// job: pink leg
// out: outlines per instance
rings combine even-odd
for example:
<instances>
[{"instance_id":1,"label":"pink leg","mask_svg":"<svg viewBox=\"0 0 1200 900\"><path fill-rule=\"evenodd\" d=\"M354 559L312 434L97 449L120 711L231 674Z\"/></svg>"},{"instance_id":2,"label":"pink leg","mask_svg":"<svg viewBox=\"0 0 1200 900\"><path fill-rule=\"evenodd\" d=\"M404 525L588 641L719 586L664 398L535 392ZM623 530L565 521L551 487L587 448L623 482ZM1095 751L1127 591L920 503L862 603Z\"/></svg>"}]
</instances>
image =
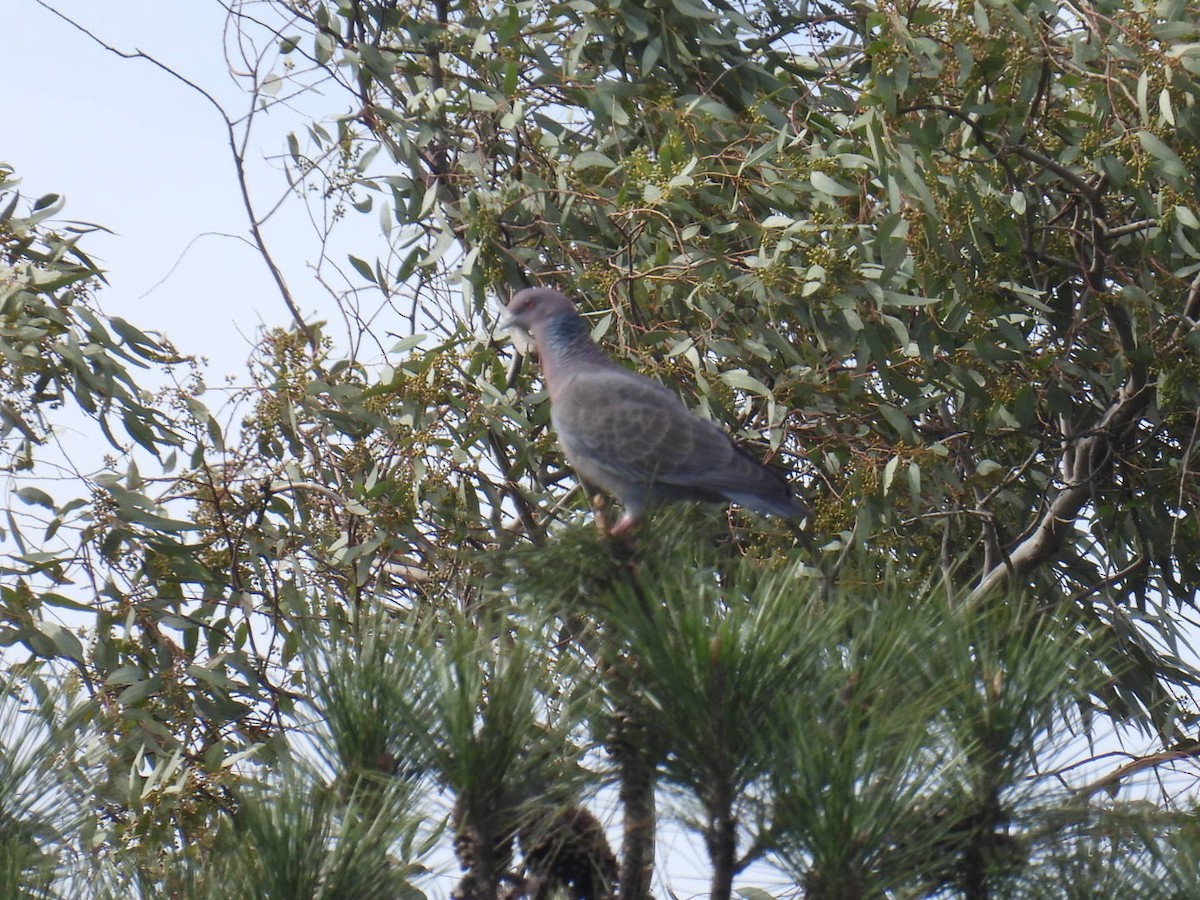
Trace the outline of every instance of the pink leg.
<instances>
[{"instance_id":1,"label":"pink leg","mask_svg":"<svg viewBox=\"0 0 1200 900\"><path fill-rule=\"evenodd\" d=\"M641 517L633 515L627 512L622 516L608 532L610 537L621 537L626 535L638 526L641 521Z\"/></svg>"}]
</instances>

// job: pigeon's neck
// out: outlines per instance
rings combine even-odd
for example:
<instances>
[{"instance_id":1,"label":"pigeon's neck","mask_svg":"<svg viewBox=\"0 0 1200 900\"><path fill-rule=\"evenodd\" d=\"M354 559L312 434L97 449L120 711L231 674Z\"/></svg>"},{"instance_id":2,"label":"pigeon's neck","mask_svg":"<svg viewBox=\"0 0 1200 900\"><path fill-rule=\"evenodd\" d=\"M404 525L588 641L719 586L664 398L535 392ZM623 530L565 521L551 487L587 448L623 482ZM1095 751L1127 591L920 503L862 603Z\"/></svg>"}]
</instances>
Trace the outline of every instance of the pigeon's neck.
<instances>
[{"instance_id":1,"label":"pigeon's neck","mask_svg":"<svg viewBox=\"0 0 1200 900\"><path fill-rule=\"evenodd\" d=\"M576 313L566 313L548 318L538 330L536 338L546 380L552 387L556 374L575 366L595 364L608 365L612 362L601 348L597 346L591 338L590 329L586 321Z\"/></svg>"}]
</instances>

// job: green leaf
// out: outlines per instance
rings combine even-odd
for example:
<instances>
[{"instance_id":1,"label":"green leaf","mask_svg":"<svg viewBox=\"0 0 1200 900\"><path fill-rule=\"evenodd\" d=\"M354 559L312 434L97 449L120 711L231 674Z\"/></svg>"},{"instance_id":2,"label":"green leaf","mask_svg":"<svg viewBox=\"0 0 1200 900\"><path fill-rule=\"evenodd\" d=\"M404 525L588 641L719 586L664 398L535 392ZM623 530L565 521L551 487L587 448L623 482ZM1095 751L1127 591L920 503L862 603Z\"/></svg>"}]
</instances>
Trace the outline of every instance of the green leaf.
<instances>
[{"instance_id":1,"label":"green leaf","mask_svg":"<svg viewBox=\"0 0 1200 900\"><path fill-rule=\"evenodd\" d=\"M697 19L704 20L713 20L718 18L718 14L710 8L693 0L671 0L672 4L676 10L686 16Z\"/></svg>"},{"instance_id":2,"label":"green leaf","mask_svg":"<svg viewBox=\"0 0 1200 900\"><path fill-rule=\"evenodd\" d=\"M1200 43L1193 42L1191 43L1179 43L1167 49L1166 54L1171 57L1176 58L1181 58L1190 56L1195 57L1200 57Z\"/></svg>"},{"instance_id":3,"label":"green leaf","mask_svg":"<svg viewBox=\"0 0 1200 900\"><path fill-rule=\"evenodd\" d=\"M981 0L975 0L973 7L973 17L976 27L981 35L985 37L989 36L990 32L990 24L988 15L985 7Z\"/></svg>"},{"instance_id":4,"label":"green leaf","mask_svg":"<svg viewBox=\"0 0 1200 900\"><path fill-rule=\"evenodd\" d=\"M772 397L772 392L764 383L751 375L744 369L737 369L721 373L721 380L731 387L764 397Z\"/></svg>"},{"instance_id":5,"label":"green leaf","mask_svg":"<svg viewBox=\"0 0 1200 900\"><path fill-rule=\"evenodd\" d=\"M446 228L439 233L434 246L429 252L420 259L419 266L424 268L436 264L441 259L454 243L454 235L452 229Z\"/></svg>"},{"instance_id":6,"label":"green leaf","mask_svg":"<svg viewBox=\"0 0 1200 900\"><path fill-rule=\"evenodd\" d=\"M1173 126L1176 124L1174 111L1172 105L1169 90L1164 88L1160 91L1159 98L1159 105L1160 117L1162 121Z\"/></svg>"},{"instance_id":7,"label":"green leaf","mask_svg":"<svg viewBox=\"0 0 1200 900\"><path fill-rule=\"evenodd\" d=\"M238 686L233 682L222 672L218 669L193 664L186 667L186 672L196 680L222 691L232 692L237 690Z\"/></svg>"},{"instance_id":8,"label":"green leaf","mask_svg":"<svg viewBox=\"0 0 1200 900\"><path fill-rule=\"evenodd\" d=\"M729 107L707 96L685 95L678 98L676 102L683 107L687 116L696 113L711 117L719 121L730 123L736 122L737 118Z\"/></svg>"},{"instance_id":9,"label":"green leaf","mask_svg":"<svg viewBox=\"0 0 1200 900\"><path fill-rule=\"evenodd\" d=\"M916 307L925 306L939 302L939 298L935 297L924 297L915 295L899 293L894 291L885 289L882 293L887 305L891 306L906 307Z\"/></svg>"},{"instance_id":10,"label":"green leaf","mask_svg":"<svg viewBox=\"0 0 1200 900\"><path fill-rule=\"evenodd\" d=\"M134 666L123 666L113 671L103 682L108 686L127 685L141 681L144 676L144 672L140 667Z\"/></svg>"},{"instance_id":11,"label":"green leaf","mask_svg":"<svg viewBox=\"0 0 1200 900\"><path fill-rule=\"evenodd\" d=\"M1182 178L1187 176L1188 171L1174 151L1152 132L1143 130L1137 133L1139 142L1143 148L1162 163L1162 172L1168 176Z\"/></svg>"},{"instance_id":12,"label":"green leaf","mask_svg":"<svg viewBox=\"0 0 1200 900\"><path fill-rule=\"evenodd\" d=\"M353 255L348 255L349 262L356 272L364 278L374 284L378 284L376 276L370 264L358 257Z\"/></svg>"},{"instance_id":13,"label":"green leaf","mask_svg":"<svg viewBox=\"0 0 1200 900\"><path fill-rule=\"evenodd\" d=\"M1004 466L994 460L985 458L978 461L975 467L975 474L981 476L985 477L1004 469Z\"/></svg>"},{"instance_id":14,"label":"green leaf","mask_svg":"<svg viewBox=\"0 0 1200 900\"><path fill-rule=\"evenodd\" d=\"M83 646L77 636L62 626L52 622L43 622L40 627L41 633L50 639L60 655L65 658L79 662L85 659Z\"/></svg>"},{"instance_id":15,"label":"green leaf","mask_svg":"<svg viewBox=\"0 0 1200 900\"><path fill-rule=\"evenodd\" d=\"M73 600L56 593L50 592L44 592L39 595L39 599L43 604L60 608L67 609L78 612L95 613L95 608L87 604Z\"/></svg>"},{"instance_id":16,"label":"green leaf","mask_svg":"<svg viewBox=\"0 0 1200 900\"><path fill-rule=\"evenodd\" d=\"M161 345L142 331L129 323L125 319L118 317L110 317L109 322L110 327L123 339L130 344L156 351L161 350Z\"/></svg>"},{"instance_id":17,"label":"green leaf","mask_svg":"<svg viewBox=\"0 0 1200 900\"><path fill-rule=\"evenodd\" d=\"M429 336L423 333L417 333L409 336L401 340L391 347L389 352L393 354L401 354L420 346Z\"/></svg>"},{"instance_id":18,"label":"green leaf","mask_svg":"<svg viewBox=\"0 0 1200 900\"><path fill-rule=\"evenodd\" d=\"M608 169L615 168L617 164L610 158L606 155L598 151L592 150L587 150L580 153L574 157L571 163L571 167L576 170L582 170L591 167L600 167Z\"/></svg>"},{"instance_id":19,"label":"green leaf","mask_svg":"<svg viewBox=\"0 0 1200 900\"><path fill-rule=\"evenodd\" d=\"M900 459L898 456L892 456L885 465L882 483L882 492L885 496L889 493Z\"/></svg>"},{"instance_id":20,"label":"green leaf","mask_svg":"<svg viewBox=\"0 0 1200 900\"><path fill-rule=\"evenodd\" d=\"M16 490L17 497L24 503L28 505L34 505L43 507L52 511L56 508L52 497L44 491L36 487L30 486L26 486Z\"/></svg>"},{"instance_id":21,"label":"green leaf","mask_svg":"<svg viewBox=\"0 0 1200 900\"><path fill-rule=\"evenodd\" d=\"M818 170L814 170L810 176L810 181L813 187L819 192L833 196L842 197L858 196L859 191L843 185L828 175Z\"/></svg>"},{"instance_id":22,"label":"green leaf","mask_svg":"<svg viewBox=\"0 0 1200 900\"><path fill-rule=\"evenodd\" d=\"M914 435L911 423L906 415L897 408L889 404L881 403L878 407L879 412L901 439L911 443L915 443Z\"/></svg>"},{"instance_id":23,"label":"green leaf","mask_svg":"<svg viewBox=\"0 0 1200 900\"><path fill-rule=\"evenodd\" d=\"M161 689L161 681L157 676L148 679L131 683L117 698L118 702L124 706L134 706L144 701Z\"/></svg>"}]
</instances>

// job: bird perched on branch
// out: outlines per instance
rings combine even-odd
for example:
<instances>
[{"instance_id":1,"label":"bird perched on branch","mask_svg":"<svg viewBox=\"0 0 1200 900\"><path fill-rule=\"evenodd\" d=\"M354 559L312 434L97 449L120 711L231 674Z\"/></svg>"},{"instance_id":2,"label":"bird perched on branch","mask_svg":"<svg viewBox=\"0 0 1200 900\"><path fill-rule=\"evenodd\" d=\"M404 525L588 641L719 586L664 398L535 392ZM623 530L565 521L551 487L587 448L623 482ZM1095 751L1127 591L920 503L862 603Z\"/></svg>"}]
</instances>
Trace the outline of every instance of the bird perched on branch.
<instances>
[{"instance_id":1,"label":"bird perched on branch","mask_svg":"<svg viewBox=\"0 0 1200 900\"><path fill-rule=\"evenodd\" d=\"M653 380L616 364L591 338L590 329L570 299L556 290L530 287L517 293L508 305L502 327L521 329L534 337L551 406L551 420L567 459L586 486L598 487L618 498L625 510L609 534L620 537L638 525L648 507L676 500L730 501L760 513L802 519L809 515L808 507L793 494L785 478L735 445L720 427L690 412L677 396Z\"/></svg>"}]
</instances>

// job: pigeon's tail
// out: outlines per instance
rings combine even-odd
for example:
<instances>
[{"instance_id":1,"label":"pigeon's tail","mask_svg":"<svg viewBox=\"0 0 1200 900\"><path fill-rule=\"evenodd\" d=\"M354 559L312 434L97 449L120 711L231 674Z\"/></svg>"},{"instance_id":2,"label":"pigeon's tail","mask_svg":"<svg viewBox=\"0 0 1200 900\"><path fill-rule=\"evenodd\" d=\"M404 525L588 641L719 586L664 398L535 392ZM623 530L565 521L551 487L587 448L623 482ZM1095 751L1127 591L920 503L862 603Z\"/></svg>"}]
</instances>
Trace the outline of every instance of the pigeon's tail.
<instances>
[{"instance_id":1,"label":"pigeon's tail","mask_svg":"<svg viewBox=\"0 0 1200 900\"><path fill-rule=\"evenodd\" d=\"M811 511L807 504L797 497L789 493L775 494L770 495L757 493L725 491L726 496L734 503L764 515L774 515L787 518L806 519L811 517Z\"/></svg>"}]
</instances>

